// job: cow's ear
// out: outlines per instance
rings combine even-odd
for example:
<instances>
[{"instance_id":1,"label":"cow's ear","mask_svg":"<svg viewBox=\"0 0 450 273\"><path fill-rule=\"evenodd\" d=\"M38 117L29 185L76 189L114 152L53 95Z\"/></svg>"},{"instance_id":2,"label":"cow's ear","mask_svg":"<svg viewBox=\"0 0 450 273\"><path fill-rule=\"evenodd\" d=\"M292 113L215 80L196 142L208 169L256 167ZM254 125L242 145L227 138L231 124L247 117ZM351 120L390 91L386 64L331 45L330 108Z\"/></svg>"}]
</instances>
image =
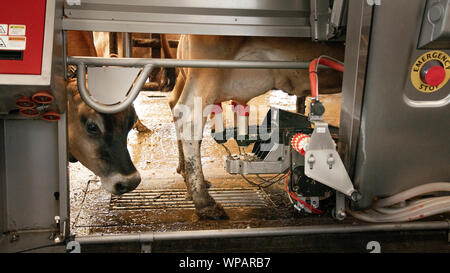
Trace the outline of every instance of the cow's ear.
<instances>
[{"instance_id":1,"label":"cow's ear","mask_svg":"<svg viewBox=\"0 0 450 273\"><path fill-rule=\"evenodd\" d=\"M70 79L67 81L66 88L67 92L70 97L70 98L74 97L78 94L77 85L77 80L75 79Z\"/></svg>"},{"instance_id":2,"label":"cow's ear","mask_svg":"<svg viewBox=\"0 0 450 273\"><path fill-rule=\"evenodd\" d=\"M69 151L69 157L68 155L69 162L74 163L78 162L78 161Z\"/></svg>"}]
</instances>

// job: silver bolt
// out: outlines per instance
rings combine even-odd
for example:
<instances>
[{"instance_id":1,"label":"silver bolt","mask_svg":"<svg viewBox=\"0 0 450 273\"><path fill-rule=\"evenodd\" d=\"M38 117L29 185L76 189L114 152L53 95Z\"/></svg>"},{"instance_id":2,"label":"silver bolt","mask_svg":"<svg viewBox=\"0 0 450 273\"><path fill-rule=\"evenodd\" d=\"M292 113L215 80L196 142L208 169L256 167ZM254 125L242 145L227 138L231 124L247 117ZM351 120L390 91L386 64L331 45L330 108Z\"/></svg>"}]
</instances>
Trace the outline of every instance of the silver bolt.
<instances>
[{"instance_id":1,"label":"silver bolt","mask_svg":"<svg viewBox=\"0 0 450 273\"><path fill-rule=\"evenodd\" d=\"M314 168L313 167L314 162L315 164L315 158L313 154L311 154L307 161L310 165L310 169Z\"/></svg>"},{"instance_id":2,"label":"silver bolt","mask_svg":"<svg viewBox=\"0 0 450 273\"><path fill-rule=\"evenodd\" d=\"M19 240L20 236L18 234L14 233L12 233L11 236L10 242L13 243L11 242L15 242Z\"/></svg>"},{"instance_id":3,"label":"silver bolt","mask_svg":"<svg viewBox=\"0 0 450 273\"><path fill-rule=\"evenodd\" d=\"M336 215L336 217L338 220L342 220L345 219L346 215L345 211L341 210L339 210Z\"/></svg>"},{"instance_id":4,"label":"silver bolt","mask_svg":"<svg viewBox=\"0 0 450 273\"><path fill-rule=\"evenodd\" d=\"M429 9L428 13L428 17L431 22L435 23L441 20L443 13L443 9L442 5L438 4L435 5Z\"/></svg>"}]
</instances>

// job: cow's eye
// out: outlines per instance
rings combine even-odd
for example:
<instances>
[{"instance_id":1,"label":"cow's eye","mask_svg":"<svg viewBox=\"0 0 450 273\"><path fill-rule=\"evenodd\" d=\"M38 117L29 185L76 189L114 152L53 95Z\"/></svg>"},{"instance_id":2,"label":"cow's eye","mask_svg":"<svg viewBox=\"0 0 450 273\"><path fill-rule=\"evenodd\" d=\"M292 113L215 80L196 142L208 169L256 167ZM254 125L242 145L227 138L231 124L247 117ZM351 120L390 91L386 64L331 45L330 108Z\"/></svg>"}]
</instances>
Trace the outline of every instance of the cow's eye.
<instances>
[{"instance_id":1,"label":"cow's eye","mask_svg":"<svg viewBox=\"0 0 450 273\"><path fill-rule=\"evenodd\" d=\"M88 122L86 125L86 129L88 133L94 135L98 135L100 132L100 130L98 126L93 122Z\"/></svg>"}]
</instances>

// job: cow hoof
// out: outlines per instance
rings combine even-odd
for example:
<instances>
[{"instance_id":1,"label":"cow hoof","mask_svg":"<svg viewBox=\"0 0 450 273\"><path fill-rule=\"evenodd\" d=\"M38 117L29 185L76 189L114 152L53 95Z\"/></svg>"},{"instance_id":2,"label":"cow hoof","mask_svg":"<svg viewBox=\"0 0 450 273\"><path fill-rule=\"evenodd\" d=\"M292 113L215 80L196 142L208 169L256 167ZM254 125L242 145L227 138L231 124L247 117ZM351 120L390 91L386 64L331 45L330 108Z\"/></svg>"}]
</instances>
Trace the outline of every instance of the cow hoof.
<instances>
[{"instance_id":1,"label":"cow hoof","mask_svg":"<svg viewBox=\"0 0 450 273\"><path fill-rule=\"evenodd\" d=\"M206 220L224 220L229 219L229 218L222 206L219 204L215 203L214 205L202 208L203 209L198 209L197 208L196 213L199 218L199 219Z\"/></svg>"}]
</instances>

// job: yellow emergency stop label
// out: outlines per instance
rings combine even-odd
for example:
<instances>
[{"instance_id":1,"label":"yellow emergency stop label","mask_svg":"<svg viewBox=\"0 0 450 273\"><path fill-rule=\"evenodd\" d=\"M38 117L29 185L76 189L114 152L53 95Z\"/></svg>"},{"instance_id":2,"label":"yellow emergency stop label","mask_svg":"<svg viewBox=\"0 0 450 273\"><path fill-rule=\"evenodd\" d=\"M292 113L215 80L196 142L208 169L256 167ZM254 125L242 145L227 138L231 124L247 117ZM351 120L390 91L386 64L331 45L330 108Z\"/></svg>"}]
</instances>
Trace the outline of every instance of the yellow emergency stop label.
<instances>
[{"instance_id":1,"label":"yellow emergency stop label","mask_svg":"<svg viewBox=\"0 0 450 273\"><path fill-rule=\"evenodd\" d=\"M419 91L425 93L431 93L435 92L439 90L447 84L450 79L450 59L449 55L442 51L437 50L433 51L430 51L424 54L417 59L413 66L411 70L411 80L414 87ZM433 86L425 82L421 76L421 72L422 72L425 65L431 61L436 61L440 63L444 69L446 73L444 81L437 86Z\"/></svg>"}]
</instances>

